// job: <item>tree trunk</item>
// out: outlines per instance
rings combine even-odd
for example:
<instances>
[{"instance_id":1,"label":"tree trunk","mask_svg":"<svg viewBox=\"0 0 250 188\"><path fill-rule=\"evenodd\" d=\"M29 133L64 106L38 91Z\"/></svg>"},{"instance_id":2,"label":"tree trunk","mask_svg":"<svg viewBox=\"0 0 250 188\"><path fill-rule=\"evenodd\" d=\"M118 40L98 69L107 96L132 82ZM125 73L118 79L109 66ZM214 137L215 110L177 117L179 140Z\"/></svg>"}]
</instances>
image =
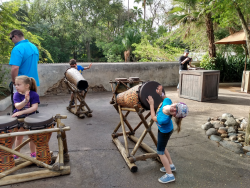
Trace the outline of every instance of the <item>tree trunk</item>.
<instances>
[{"instance_id":1,"label":"tree trunk","mask_svg":"<svg viewBox=\"0 0 250 188\"><path fill-rule=\"evenodd\" d=\"M86 45L87 51L87 56L88 62L91 62L91 58L90 47L90 43L87 39Z\"/></svg>"},{"instance_id":2,"label":"tree trunk","mask_svg":"<svg viewBox=\"0 0 250 188\"><path fill-rule=\"evenodd\" d=\"M146 13L146 0L144 0L144 19L145 21Z\"/></svg>"},{"instance_id":3,"label":"tree trunk","mask_svg":"<svg viewBox=\"0 0 250 188\"><path fill-rule=\"evenodd\" d=\"M240 8L237 3L235 3L235 7L241 22L242 26L243 29L246 36L246 41L248 52L249 58L250 56L250 31L247 24L245 19L242 13Z\"/></svg>"},{"instance_id":4,"label":"tree trunk","mask_svg":"<svg viewBox=\"0 0 250 188\"><path fill-rule=\"evenodd\" d=\"M214 34L213 23L211 17L211 12L205 15L206 31L209 42L209 56L210 58L215 57L216 57L216 48L214 42Z\"/></svg>"}]
</instances>

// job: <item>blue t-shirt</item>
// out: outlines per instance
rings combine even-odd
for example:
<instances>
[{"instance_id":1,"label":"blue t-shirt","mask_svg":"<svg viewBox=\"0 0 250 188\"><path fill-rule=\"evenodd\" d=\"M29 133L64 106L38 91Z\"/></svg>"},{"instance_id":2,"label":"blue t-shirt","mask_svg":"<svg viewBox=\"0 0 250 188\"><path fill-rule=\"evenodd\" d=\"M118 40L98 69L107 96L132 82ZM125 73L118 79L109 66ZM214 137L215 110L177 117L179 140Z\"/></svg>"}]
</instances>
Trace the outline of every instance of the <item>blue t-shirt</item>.
<instances>
[{"instance_id":1,"label":"blue t-shirt","mask_svg":"<svg viewBox=\"0 0 250 188\"><path fill-rule=\"evenodd\" d=\"M34 44L30 43L27 39L25 40L23 40L15 44L15 47L12 49L10 58L9 65L12 65L19 66L19 69L18 76L23 75L25 75L29 77L33 77L36 81L37 86L40 86L40 84L38 76L38 70L39 52L37 48Z\"/></svg>"},{"instance_id":2,"label":"blue t-shirt","mask_svg":"<svg viewBox=\"0 0 250 188\"><path fill-rule=\"evenodd\" d=\"M77 69L82 75L82 72L84 69L85 68L80 65L77 65Z\"/></svg>"},{"instance_id":3,"label":"blue t-shirt","mask_svg":"<svg viewBox=\"0 0 250 188\"><path fill-rule=\"evenodd\" d=\"M172 103L171 99L167 98L165 98L162 103L161 107L160 108L157 112L156 114L157 120L156 125L157 123L158 128L160 131L160 132L164 133L168 133L172 131L173 129L173 123L171 118L173 117L171 115L167 115L163 113L163 107L167 105L171 105Z\"/></svg>"},{"instance_id":4,"label":"blue t-shirt","mask_svg":"<svg viewBox=\"0 0 250 188\"><path fill-rule=\"evenodd\" d=\"M13 112L13 113L24 110L31 107L33 103L34 104L36 103L40 104L39 95L34 91L30 91L30 99L28 103L27 103L25 107L24 106L21 110L15 109ZM13 98L14 104L17 103L19 103L25 99L25 95L19 94L21 93L16 92L15 94L14 92ZM30 113L32 114L35 113L34 111L33 113ZM31 115L29 114L27 114L25 115Z\"/></svg>"}]
</instances>

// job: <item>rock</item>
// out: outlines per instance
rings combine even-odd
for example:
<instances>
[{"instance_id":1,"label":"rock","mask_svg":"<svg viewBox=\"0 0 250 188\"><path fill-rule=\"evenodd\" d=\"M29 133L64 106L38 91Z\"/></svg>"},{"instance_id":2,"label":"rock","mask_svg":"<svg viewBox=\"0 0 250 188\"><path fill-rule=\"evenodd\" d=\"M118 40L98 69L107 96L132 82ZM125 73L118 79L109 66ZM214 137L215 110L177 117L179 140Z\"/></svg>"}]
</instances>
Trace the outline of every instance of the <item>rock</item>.
<instances>
[{"instance_id":1,"label":"rock","mask_svg":"<svg viewBox=\"0 0 250 188\"><path fill-rule=\"evenodd\" d=\"M207 136L214 135L218 134L217 133L217 130L215 128L211 128L207 130L206 133Z\"/></svg>"},{"instance_id":2,"label":"rock","mask_svg":"<svg viewBox=\"0 0 250 188\"><path fill-rule=\"evenodd\" d=\"M228 134L221 134L221 137L224 138L228 137Z\"/></svg>"},{"instance_id":3,"label":"rock","mask_svg":"<svg viewBox=\"0 0 250 188\"><path fill-rule=\"evenodd\" d=\"M240 128L245 129L246 129L248 122L244 119L243 119L240 125Z\"/></svg>"},{"instance_id":4,"label":"rock","mask_svg":"<svg viewBox=\"0 0 250 188\"><path fill-rule=\"evenodd\" d=\"M228 120L226 119L221 118L220 121L222 122L226 122Z\"/></svg>"},{"instance_id":5,"label":"rock","mask_svg":"<svg viewBox=\"0 0 250 188\"><path fill-rule=\"evenodd\" d=\"M215 121L219 120L219 117L215 117L211 118L211 120Z\"/></svg>"},{"instance_id":6,"label":"rock","mask_svg":"<svg viewBox=\"0 0 250 188\"><path fill-rule=\"evenodd\" d=\"M210 140L217 141L218 142L222 140L223 139L219 136L215 135L211 135L210 138Z\"/></svg>"},{"instance_id":7,"label":"rock","mask_svg":"<svg viewBox=\"0 0 250 188\"><path fill-rule=\"evenodd\" d=\"M238 131L243 131L243 129L242 128L238 128Z\"/></svg>"},{"instance_id":8,"label":"rock","mask_svg":"<svg viewBox=\"0 0 250 188\"><path fill-rule=\"evenodd\" d=\"M236 137L236 133L228 133L228 137L229 136L235 135Z\"/></svg>"},{"instance_id":9,"label":"rock","mask_svg":"<svg viewBox=\"0 0 250 188\"><path fill-rule=\"evenodd\" d=\"M219 123L221 122L217 121L214 121L213 124L214 128L219 129L220 127L224 127L225 126Z\"/></svg>"},{"instance_id":10,"label":"rock","mask_svg":"<svg viewBox=\"0 0 250 188\"><path fill-rule=\"evenodd\" d=\"M250 156L250 152L247 152L246 155L249 156Z\"/></svg>"},{"instance_id":11,"label":"rock","mask_svg":"<svg viewBox=\"0 0 250 188\"><path fill-rule=\"evenodd\" d=\"M239 142L244 142L245 140L241 137L239 138L238 139Z\"/></svg>"},{"instance_id":12,"label":"rock","mask_svg":"<svg viewBox=\"0 0 250 188\"><path fill-rule=\"evenodd\" d=\"M227 121L228 117L233 117L233 115L229 113L225 113L222 115L222 119L226 119Z\"/></svg>"},{"instance_id":13,"label":"rock","mask_svg":"<svg viewBox=\"0 0 250 188\"><path fill-rule=\"evenodd\" d=\"M209 117L207 121L210 122L211 121L211 117Z\"/></svg>"},{"instance_id":14,"label":"rock","mask_svg":"<svg viewBox=\"0 0 250 188\"><path fill-rule=\"evenodd\" d=\"M229 129L225 127L219 127L219 130L223 130L227 131Z\"/></svg>"},{"instance_id":15,"label":"rock","mask_svg":"<svg viewBox=\"0 0 250 188\"><path fill-rule=\"evenodd\" d=\"M220 129L219 128L218 133L222 134L226 134L228 132L224 131L226 130Z\"/></svg>"},{"instance_id":16,"label":"rock","mask_svg":"<svg viewBox=\"0 0 250 188\"><path fill-rule=\"evenodd\" d=\"M243 131L238 131L238 133L245 135L245 132Z\"/></svg>"},{"instance_id":17,"label":"rock","mask_svg":"<svg viewBox=\"0 0 250 188\"><path fill-rule=\"evenodd\" d=\"M214 127L213 126L210 122L208 122L204 124L200 127L204 130L207 130Z\"/></svg>"},{"instance_id":18,"label":"rock","mask_svg":"<svg viewBox=\"0 0 250 188\"><path fill-rule=\"evenodd\" d=\"M236 143L239 143L239 141L237 140L233 141ZM241 145L241 144L240 143L240 145Z\"/></svg>"},{"instance_id":19,"label":"rock","mask_svg":"<svg viewBox=\"0 0 250 188\"><path fill-rule=\"evenodd\" d=\"M232 117L228 117L226 123L225 121L225 126L233 127L238 125L237 124L236 120Z\"/></svg>"},{"instance_id":20,"label":"rock","mask_svg":"<svg viewBox=\"0 0 250 188\"><path fill-rule=\"evenodd\" d=\"M223 138L223 140L228 141L230 141L229 138Z\"/></svg>"},{"instance_id":21,"label":"rock","mask_svg":"<svg viewBox=\"0 0 250 188\"><path fill-rule=\"evenodd\" d=\"M242 117L237 119L240 121L241 121L246 118Z\"/></svg>"},{"instance_id":22,"label":"rock","mask_svg":"<svg viewBox=\"0 0 250 188\"><path fill-rule=\"evenodd\" d=\"M236 138L236 135L232 135L228 138L232 141L236 140L237 136Z\"/></svg>"},{"instance_id":23,"label":"rock","mask_svg":"<svg viewBox=\"0 0 250 188\"><path fill-rule=\"evenodd\" d=\"M224 141L220 141L220 143L221 145L229 150L234 152L238 154L244 153L242 147L236 143L229 141L228 141L222 140Z\"/></svg>"},{"instance_id":24,"label":"rock","mask_svg":"<svg viewBox=\"0 0 250 188\"><path fill-rule=\"evenodd\" d=\"M227 131L229 133L236 133L236 131L233 127L229 127Z\"/></svg>"},{"instance_id":25,"label":"rock","mask_svg":"<svg viewBox=\"0 0 250 188\"><path fill-rule=\"evenodd\" d=\"M239 134L238 132L237 136L240 137L244 136L242 135L244 134Z\"/></svg>"},{"instance_id":26,"label":"rock","mask_svg":"<svg viewBox=\"0 0 250 188\"><path fill-rule=\"evenodd\" d=\"M250 152L250 146L247 146L243 147L243 150L249 152Z\"/></svg>"},{"instance_id":27,"label":"rock","mask_svg":"<svg viewBox=\"0 0 250 188\"><path fill-rule=\"evenodd\" d=\"M241 124L241 121L239 119L235 119L238 124Z\"/></svg>"}]
</instances>

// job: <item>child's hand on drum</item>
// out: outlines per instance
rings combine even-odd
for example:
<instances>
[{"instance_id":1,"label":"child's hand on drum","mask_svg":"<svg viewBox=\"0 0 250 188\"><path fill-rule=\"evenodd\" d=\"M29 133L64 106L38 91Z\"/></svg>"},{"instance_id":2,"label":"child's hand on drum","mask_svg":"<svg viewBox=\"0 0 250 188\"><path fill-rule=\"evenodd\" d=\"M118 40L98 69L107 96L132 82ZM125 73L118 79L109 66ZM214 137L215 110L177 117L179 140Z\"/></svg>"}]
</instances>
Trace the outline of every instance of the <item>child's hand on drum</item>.
<instances>
[{"instance_id":1,"label":"child's hand on drum","mask_svg":"<svg viewBox=\"0 0 250 188\"><path fill-rule=\"evenodd\" d=\"M149 105L154 105L154 98L153 100L152 96L148 96L148 98L146 100L148 101Z\"/></svg>"},{"instance_id":2,"label":"child's hand on drum","mask_svg":"<svg viewBox=\"0 0 250 188\"><path fill-rule=\"evenodd\" d=\"M23 115L22 111L19 111L15 113L11 116L13 117L16 117L22 115Z\"/></svg>"},{"instance_id":3,"label":"child's hand on drum","mask_svg":"<svg viewBox=\"0 0 250 188\"><path fill-rule=\"evenodd\" d=\"M160 95L161 97L162 93L162 89L163 89L162 85L159 85L156 90L156 93Z\"/></svg>"}]
</instances>

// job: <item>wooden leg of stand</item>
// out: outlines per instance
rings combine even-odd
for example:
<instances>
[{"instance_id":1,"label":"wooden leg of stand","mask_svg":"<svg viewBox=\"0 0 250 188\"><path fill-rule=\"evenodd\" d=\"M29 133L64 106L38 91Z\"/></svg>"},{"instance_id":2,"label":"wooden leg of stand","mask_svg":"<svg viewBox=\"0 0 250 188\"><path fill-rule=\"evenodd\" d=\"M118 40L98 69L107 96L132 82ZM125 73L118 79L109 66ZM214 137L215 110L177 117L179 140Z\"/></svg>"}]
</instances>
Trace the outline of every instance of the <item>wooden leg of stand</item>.
<instances>
[{"instance_id":1,"label":"wooden leg of stand","mask_svg":"<svg viewBox=\"0 0 250 188\"><path fill-rule=\"evenodd\" d=\"M119 123L115 129L113 133L116 133L120 127L121 126L121 122L119 122ZM125 115L126 118L130 112L128 111Z\"/></svg>"},{"instance_id":2,"label":"wooden leg of stand","mask_svg":"<svg viewBox=\"0 0 250 188\"><path fill-rule=\"evenodd\" d=\"M44 170L38 171L26 173L15 175L8 176L1 179L0 182L0 186L12 184L17 183L25 182L33 180L41 179L45 178L58 176L70 174L70 167L68 166L63 168L65 169L63 170L58 171Z\"/></svg>"},{"instance_id":3,"label":"wooden leg of stand","mask_svg":"<svg viewBox=\"0 0 250 188\"><path fill-rule=\"evenodd\" d=\"M128 159L128 158L126 154L126 150L125 149L121 143L118 139L119 138L112 138L113 142L114 142L118 149L125 161L131 171L132 172L136 172L138 168L137 167L134 163L131 163Z\"/></svg>"},{"instance_id":4,"label":"wooden leg of stand","mask_svg":"<svg viewBox=\"0 0 250 188\"><path fill-rule=\"evenodd\" d=\"M21 148L25 146L25 145L31 141L31 139L29 138L26 140L21 144L14 149L16 151L20 150Z\"/></svg>"},{"instance_id":5,"label":"wooden leg of stand","mask_svg":"<svg viewBox=\"0 0 250 188\"><path fill-rule=\"evenodd\" d=\"M156 151L149 146L143 142L142 142L140 146L142 149L149 153L158 153ZM127 137L133 141L133 142L137 143L139 139L136 137L132 135L130 135ZM155 158L161 163L161 161L159 157Z\"/></svg>"},{"instance_id":6,"label":"wooden leg of stand","mask_svg":"<svg viewBox=\"0 0 250 188\"><path fill-rule=\"evenodd\" d=\"M142 122L142 121L134 128L134 132L141 126ZM150 111L145 117L146 120L151 114Z\"/></svg>"},{"instance_id":7,"label":"wooden leg of stand","mask_svg":"<svg viewBox=\"0 0 250 188\"><path fill-rule=\"evenodd\" d=\"M0 179L16 171L20 169L28 166L34 163L31 163L33 162L27 161L23 163L10 169L5 171L1 173L0 174ZM1 179L0 181L1 183Z\"/></svg>"},{"instance_id":8,"label":"wooden leg of stand","mask_svg":"<svg viewBox=\"0 0 250 188\"><path fill-rule=\"evenodd\" d=\"M118 106L120 117L121 124L122 128L123 134L125 145L126 152L126 156L129 157L129 154L128 145L126 132L123 119L122 110L121 112L120 106Z\"/></svg>"},{"instance_id":9,"label":"wooden leg of stand","mask_svg":"<svg viewBox=\"0 0 250 188\"><path fill-rule=\"evenodd\" d=\"M133 150L131 153L132 156L134 156L136 152L139 148L141 144L147 133L147 130L144 130L144 131L140 137Z\"/></svg>"},{"instance_id":10,"label":"wooden leg of stand","mask_svg":"<svg viewBox=\"0 0 250 188\"><path fill-rule=\"evenodd\" d=\"M133 163L133 162L140 161L144 161L149 158L157 158L158 156L158 154L156 153L147 153L142 155L131 157L129 157L129 161Z\"/></svg>"}]
</instances>

